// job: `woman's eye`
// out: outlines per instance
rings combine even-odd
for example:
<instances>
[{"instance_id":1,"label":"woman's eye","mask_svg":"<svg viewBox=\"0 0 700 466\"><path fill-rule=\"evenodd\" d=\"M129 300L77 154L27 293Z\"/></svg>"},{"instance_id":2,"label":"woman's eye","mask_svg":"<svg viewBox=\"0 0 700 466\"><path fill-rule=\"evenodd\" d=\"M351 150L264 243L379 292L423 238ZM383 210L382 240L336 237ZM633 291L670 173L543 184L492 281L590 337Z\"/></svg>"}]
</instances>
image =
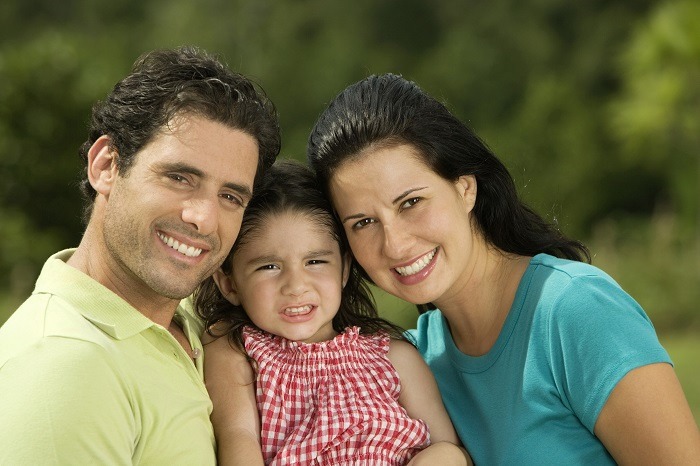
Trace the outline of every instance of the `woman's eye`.
<instances>
[{"instance_id":1,"label":"woman's eye","mask_svg":"<svg viewBox=\"0 0 700 466\"><path fill-rule=\"evenodd\" d=\"M412 198L405 201L401 204L401 208L407 208L411 207L416 204L420 201L420 198Z\"/></svg>"},{"instance_id":2,"label":"woman's eye","mask_svg":"<svg viewBox=\"0 0 700 466\"><path fill-rule=\"evenodd\" d=\"M364 218L355 223L353 226L354 229L359 229L363 228L372 223L374 223L374 220L370 218Z\"/></svg>"},{"instance_id":3,"label":"woman's eye","mask_svg":"<svg viewBox=\"0 0 700 466\"><path fill-rule=\"evenodd\" d=\"M273 270L277 268L277 266L273 264L266 264L257 268L256 270Z\"/></svg>"}]
</instances>

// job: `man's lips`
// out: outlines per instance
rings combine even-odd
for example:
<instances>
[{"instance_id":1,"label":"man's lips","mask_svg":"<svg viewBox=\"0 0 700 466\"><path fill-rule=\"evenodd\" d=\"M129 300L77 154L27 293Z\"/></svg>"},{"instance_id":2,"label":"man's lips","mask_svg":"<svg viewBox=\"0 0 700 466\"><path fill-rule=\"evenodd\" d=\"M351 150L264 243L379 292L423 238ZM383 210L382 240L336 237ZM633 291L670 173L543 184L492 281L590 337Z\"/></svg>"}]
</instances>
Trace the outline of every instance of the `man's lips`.
<instances>
[{"instance_id":1,"label":"man's lips","mask_svg":"<svg viewBox=\"0 0 700 466\"><path fill-rule=\"evenodd\" d=\"M161 232L157 232L158 237L160 238L162 242L171 248L188 257L197 257L203 252L203 248L193 246L188 244L184 242L179 241Z\"/></svg>"}]
</instances>

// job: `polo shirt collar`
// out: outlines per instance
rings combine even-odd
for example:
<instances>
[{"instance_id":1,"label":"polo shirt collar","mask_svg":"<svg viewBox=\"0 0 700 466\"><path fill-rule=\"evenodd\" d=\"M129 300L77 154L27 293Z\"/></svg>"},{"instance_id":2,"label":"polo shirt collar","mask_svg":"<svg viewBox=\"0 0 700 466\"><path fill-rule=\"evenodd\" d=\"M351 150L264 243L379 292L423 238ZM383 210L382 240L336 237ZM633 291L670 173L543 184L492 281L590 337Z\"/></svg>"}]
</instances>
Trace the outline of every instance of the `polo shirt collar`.
<instances>
[{"instance_id":1,"label":"polo shirt collar","mask_svg":"<svg viewBox=\"0 0 700 466\"><path fill-rule=\"evenodd\" d=\"M135 335L153 326L159 326L109 289L82 272L66 263L76 249L68 249L56 253L47 260L36 283L34 293L47 293L60 297L68 302L93 324L112 337L119 340L126 339ZM183 312L178 307L178 314ZM183 316L187 321L189 316Z\"/></svg>"}]
</instances>

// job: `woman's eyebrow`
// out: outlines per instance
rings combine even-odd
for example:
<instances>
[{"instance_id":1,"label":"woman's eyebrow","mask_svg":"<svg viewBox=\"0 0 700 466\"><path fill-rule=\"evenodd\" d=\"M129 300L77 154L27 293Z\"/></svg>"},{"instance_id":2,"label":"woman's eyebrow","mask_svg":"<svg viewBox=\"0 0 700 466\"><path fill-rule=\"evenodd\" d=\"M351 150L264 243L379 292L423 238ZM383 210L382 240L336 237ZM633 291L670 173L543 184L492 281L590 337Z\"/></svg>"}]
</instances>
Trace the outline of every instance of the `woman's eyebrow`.
<instances>
[{"instance_id":1,"label":"woman's eyebrow","mask_svg":"<svg viewBox=\"0 0 700 466\"><path fill-rule=\"evenodd\" d=\"M404 192L395 198L392 202L392 204L395 204L399 202L404 198L410 194L417 191L428 188L426 187L428 186L422 186L424 187L420 187L412 188Z\"/></svg>"},{"instance_id":2,"label":"woman's eyebrow","mask_svg":"<svg viewBox=\"0 0 700 466\"><path fill-rule=\"evenodd\" d=\"M398 203L404 199L404 198L413 193L427 188L427 186L421 186L419 187L411 188L405 191L398 196L392 200L392 204L394 205ZM365 214L360 212L360 213L353 214L345 217L341 219L341 223L345 224L344 223L350 220L360 219L366 216Z\"/></svg>"}]
</instances>

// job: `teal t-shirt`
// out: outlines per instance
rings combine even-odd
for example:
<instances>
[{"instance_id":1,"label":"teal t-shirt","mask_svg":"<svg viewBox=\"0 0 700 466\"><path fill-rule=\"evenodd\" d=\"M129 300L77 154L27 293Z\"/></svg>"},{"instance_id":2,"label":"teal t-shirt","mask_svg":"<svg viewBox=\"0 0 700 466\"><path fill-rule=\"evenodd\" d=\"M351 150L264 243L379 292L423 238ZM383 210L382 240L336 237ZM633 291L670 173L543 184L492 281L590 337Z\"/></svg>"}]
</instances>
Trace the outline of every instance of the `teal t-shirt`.
<instances>
[{"instance_id":1,"label":"teal t-shirt","mask_svg":"<svg viewBox=\"0 0 700 466\"><path fill-rule=\"evenodd\" d=\"M496 342L487 354L477 357L466 356L455 345L445 319L439 309L420 316L416 330L410 330L420 352L435 374L444 402L459 435L477 464L493 465L512 464L580 464L593 465L616 464L593 432L598 415L615 386L630 370L653 363L672 361L659 342L652 324L642 308L611 278L599 269L587 264L560 259L541 253L532 259L519 285L512 307Z\"/></svg>"}]
</instances>

